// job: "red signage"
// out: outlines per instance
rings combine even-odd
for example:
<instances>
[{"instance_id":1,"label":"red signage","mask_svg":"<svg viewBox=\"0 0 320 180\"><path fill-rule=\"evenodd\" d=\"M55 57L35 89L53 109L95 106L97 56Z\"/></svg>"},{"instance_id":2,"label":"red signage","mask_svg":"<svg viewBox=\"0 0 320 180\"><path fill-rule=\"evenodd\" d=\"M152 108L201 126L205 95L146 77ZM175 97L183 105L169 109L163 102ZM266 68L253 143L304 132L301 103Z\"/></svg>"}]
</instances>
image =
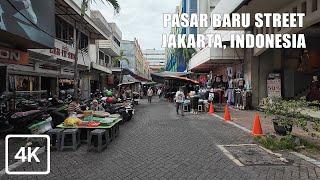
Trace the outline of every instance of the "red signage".
<instances>
[{"instance_id":1,"label":"red signage","mask_svg":"<svg viewBox=\"0 0 320 180\"><path fill-rule=\"evenodd\" d=\"M0 48L0 62L12 64L28 64L28 60L29 56L27 52L25 52L17 50L1 47Z\"/></svg>"},{"instance_id":2,"label":"red signage","mask_svg":"<svg viewBox=\"0 0 320 180\"><path fill-rule=\"evenodd\" d=\"M71 52L70 53L68 47L64 46L63 45L62 49L55 47L57 48L51 49L50 48L50 53L55 55L69 59L75 60L75 54Z\"/></svg>"}]
</instances>

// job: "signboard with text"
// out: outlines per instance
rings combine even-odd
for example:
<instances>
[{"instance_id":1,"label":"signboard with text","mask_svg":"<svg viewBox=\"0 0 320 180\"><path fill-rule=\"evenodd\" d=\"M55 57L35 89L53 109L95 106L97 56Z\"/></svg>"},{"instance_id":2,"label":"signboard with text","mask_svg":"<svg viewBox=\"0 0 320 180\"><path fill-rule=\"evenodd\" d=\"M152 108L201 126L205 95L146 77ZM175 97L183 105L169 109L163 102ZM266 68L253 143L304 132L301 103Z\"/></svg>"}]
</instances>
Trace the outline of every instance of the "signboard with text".
<instances>
[{"instance_id":1,"label":"signboard with text","mask_svg":"<svg viewBox=\"0 0 320 180\"><path fill-rule=\"evenodd\" d=\"M29 56L27 52L25 52L13 49L2 47L0 45L0 62L4 63L13 64L28 64L28 60Z\"/></svg>"},{"instance_id":2,"label":"signboard with text","mask_svg":"<svg viewBox=\"0 0 320 180\"><path fill-rule=\"evenodd\" d=\"M273 99L275 98L277 99L282 97L281 94L281 75L277 73L275 74L269 74L269 76L267 82L267 89L268 97Z\"/></svg>"},{"instance_id":3,"label":"signboard with text","mask_svg":"<svg viewBox=\"0 0 320 180\"><path fill-rule=\"evenodd\" d=\"M34 49L30 50L32 51L43 54L48 56L52 56L56 59L59 59L71 62L74 62L75 58L75 48L74 48L70 45L61 41L57 40L55 40L54 47L53 49Z\"/></svg>"}]
</instances>

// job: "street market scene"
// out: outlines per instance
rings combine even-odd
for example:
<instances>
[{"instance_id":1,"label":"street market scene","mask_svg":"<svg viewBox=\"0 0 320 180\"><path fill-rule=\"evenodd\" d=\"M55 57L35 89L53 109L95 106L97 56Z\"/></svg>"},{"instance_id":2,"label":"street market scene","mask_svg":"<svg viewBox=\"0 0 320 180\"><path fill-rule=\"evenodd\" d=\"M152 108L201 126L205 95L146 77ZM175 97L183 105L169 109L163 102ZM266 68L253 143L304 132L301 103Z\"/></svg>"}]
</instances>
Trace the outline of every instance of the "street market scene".
<instances>
[{"instance_id":1,"label":"street market scene","mask_svg":"<svg viewBox=\"0 0 320 180\"><path fill-rule=\"evenodd\" d=\"M320 0L164 0L160 1L142 0L0 0L0 179L190 179L254 179L320 179L320 45ZM290 39L284 41L288 47L275 48L265 40L266 47L247 48L249 43L245 36L277 37L281 35ZM192 48L185 39L185 47L164 47L165 42L170 44L169 34L176 37L194 37L200 47ZM221 48L210 44L211 40L200 38L213 34L221 36ZM258 19L257 13L261 13L261 27L250 23ZM231 38L238 36L243 46L234 46L237 42ZM214 22L214 17L224 14L223 18ZM262 21L270 22L266 26Z\"/></svg>"}]
</instances>

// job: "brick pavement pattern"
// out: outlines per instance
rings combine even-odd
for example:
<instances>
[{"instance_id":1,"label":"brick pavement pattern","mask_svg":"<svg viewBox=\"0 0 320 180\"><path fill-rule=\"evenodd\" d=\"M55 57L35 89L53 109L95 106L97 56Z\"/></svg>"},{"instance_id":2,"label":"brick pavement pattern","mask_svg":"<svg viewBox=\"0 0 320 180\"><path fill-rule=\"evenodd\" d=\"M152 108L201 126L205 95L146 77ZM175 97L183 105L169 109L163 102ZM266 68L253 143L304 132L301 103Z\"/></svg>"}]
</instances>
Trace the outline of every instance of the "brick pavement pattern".
<instances>
[{"instance_id":1,"label":"brick pavement pattern","mask_svg":"<svg viewBox=\"0 0 320 180\"><path fill-rule=\"evenodd\" d=\"M113 180L120 179L193 179L191 180L200 179L269 179L320 179L320 168L315 166L288 153L284 153L285 157L293 162L289 165L283 166L250 166L240 167L226 157L217 147L217 145L252 143L253 141L251 135L229 124L223 122L205 114L195 115L177 116L173 105L166 102L155 102L150 105L143 101L140 105L136 106L136 113L133 120L124 124L120 128L120 136L108 146L108 148L101 153L87 152L87 146L83 145L75 152L66 151L62 152L53 151L51 154L51 173L46 176L4 176L0 179L109 179ZM27 170L38 169L44 165L35 163L31 165L24 164L16 169L22 169Z\"/></svg>"}]
</instances>

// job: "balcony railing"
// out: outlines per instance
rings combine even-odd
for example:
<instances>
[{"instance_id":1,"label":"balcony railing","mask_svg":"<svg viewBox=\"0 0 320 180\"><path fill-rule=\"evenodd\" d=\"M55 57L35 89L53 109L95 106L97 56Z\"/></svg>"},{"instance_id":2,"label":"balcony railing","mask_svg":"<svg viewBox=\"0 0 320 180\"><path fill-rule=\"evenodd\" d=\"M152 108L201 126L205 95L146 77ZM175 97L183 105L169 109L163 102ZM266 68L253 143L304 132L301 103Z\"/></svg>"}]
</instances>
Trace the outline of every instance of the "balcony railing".
<instances>
[{"instance_id":1,"label":"balcony railing","mask_svg":"<svg viewBox=\"0 0 320 180\"><path fill-rule=\"evenodd\" d=\"M120 54L120 46L115 42L111 39L107 39L109 40L98 40L98 44L99 48L103 50L111 56L113 57L115 56L119 56Z\"/></svg>"}]
</instances>

